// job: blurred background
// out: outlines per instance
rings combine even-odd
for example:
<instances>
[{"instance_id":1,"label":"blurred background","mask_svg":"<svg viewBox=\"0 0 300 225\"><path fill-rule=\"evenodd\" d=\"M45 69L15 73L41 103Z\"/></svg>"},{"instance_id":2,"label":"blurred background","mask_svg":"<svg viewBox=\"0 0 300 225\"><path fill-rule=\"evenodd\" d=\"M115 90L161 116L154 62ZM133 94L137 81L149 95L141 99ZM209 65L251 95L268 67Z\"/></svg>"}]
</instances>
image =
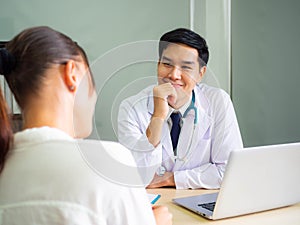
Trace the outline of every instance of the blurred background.
<instances>
[{"instance_id":1,"label":"blurred background","mask_svg":"<svg viewBox=\"0 0 300 225\"><path fill-rule=\"evenodd\" d=\"M181 27L189 28L197 32L206 39L210 50L209 71L204 81L211 85L220 87L230 94L235 108L245 146L265 145L300 141L300 87L300 55L300 46L299 42L300 30L298 23L300 19L300 0L264 0L154 0L150 1L142 0L126 0L120 1L88 0L84 1L74 0L59 1L31 0L24 1L14 0L0 0L0 41L5 42L24 29L33 26L45 25L67 34L80 44L87 52L95 78L99 95L96 107L94 131L90 138L99 138L105 140L116 140L116 120L119 103L126 97L138 92L150 84L155 84L157 57L157 42L162 34L170 30ZM15 115L20 113L2 77L0 77L0 85Z\"/></svg>"}]
</instances>

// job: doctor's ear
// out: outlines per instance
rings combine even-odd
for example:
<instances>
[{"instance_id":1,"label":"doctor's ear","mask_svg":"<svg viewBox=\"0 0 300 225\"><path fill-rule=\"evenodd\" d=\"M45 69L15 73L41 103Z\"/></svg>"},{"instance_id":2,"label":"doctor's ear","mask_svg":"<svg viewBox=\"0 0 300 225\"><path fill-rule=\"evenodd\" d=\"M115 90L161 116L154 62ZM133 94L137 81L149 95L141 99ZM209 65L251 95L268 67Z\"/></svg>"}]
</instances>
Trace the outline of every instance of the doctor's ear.
<instances>
[{"instance_id":1,"label":"doctor's ear","mask_svg":"<svg viewBox=\"0 0 300 225\"><path fill-rule=\"evenodd\" d=\"M200 69L198 78L196 82L198 85L200 83L204 76L207 68L206 66L202 66Z\"/></svg>"},{"instance_id":2,"label":"doctor's ear","mask_svg":"<svg viewBox=\"0 0 300 225\"><path fill-rule=\"evenodd\" d=\"M206 66L202 66L200 69L200 72L199 72L201 79L202 79L207 69L207 67Z\"/></svg>"},{"instance_id":3,"label":"doctor's ear","mask_svg":"<svg viewBox=\"0 0 300 225\"><path fill-rule=\"evenodd\" d=\"M78 79L76 75L76 66L74 61L73 60L69 60L66 64L65 66L64 77L64 81L66 85L70 92L76 92L78 84L77 84Z\"/></svg>"}]
</instances>

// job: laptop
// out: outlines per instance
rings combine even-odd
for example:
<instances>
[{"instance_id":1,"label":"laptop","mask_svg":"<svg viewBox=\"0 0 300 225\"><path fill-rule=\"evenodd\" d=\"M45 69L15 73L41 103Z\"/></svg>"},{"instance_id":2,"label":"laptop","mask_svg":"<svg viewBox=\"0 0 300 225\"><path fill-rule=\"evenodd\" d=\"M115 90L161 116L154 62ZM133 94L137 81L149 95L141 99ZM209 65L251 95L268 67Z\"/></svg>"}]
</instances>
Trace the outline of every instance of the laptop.
<instances>
[{"instance_id":1,"label":"laptop","mask_svg":"<svg viewBox=\"0 0 300 225\"><path fill-rule=\"evenodd\" d=\"M219 192L210 194L206 194L188 197L172 199L174 203L190 210L204 217L214 220L248 214L292 205L300 202L300 143L288 143L290 144L271 145L267 146L251 147L231 152L223 179Z\"/></svg>"}]
</instances>

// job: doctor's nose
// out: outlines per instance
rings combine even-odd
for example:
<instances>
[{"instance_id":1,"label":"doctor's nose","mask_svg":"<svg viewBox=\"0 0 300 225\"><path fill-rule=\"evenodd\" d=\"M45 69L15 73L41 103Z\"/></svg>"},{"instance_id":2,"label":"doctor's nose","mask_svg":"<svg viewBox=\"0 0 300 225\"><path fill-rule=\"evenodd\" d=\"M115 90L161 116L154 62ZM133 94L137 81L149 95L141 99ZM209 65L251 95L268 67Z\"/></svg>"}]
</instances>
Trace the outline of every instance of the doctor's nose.
<instances>
[{"instance_id":1,"label":"doctor's nose","mask_svg":"<svg viewBox=\"0 0 300 225\"><path fill-rule=\"evenodd\" d=\"M173 80L181 79L181 73L182 73L181 69L175 66L173 66L169 74L169 78Z\"/></svg>"}]
</instances>

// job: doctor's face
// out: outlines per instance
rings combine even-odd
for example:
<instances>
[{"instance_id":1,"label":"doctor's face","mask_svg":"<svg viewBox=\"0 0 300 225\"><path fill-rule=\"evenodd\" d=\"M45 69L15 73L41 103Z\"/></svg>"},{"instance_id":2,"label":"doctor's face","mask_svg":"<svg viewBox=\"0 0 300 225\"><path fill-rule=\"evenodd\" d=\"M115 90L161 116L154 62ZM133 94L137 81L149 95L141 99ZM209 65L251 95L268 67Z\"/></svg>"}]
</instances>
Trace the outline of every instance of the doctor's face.
<instances>
[{"instance_id":1,"label":"doctor's face","mask_svg":"<svg viewBox=\"0 0 300 225\"><path fill-rule=\"evenodd\" d=\"M158 64L158 84L171 83L175 89L177 93L177 99L175 104L180 107L186 103L190 98L192 91L197 83L200 82L204 73L206 68L204 70L200 69L198 58L198 51L191 47L185 45L179 44L169 44L167 48L163 52L159 63Z\"/></svg>"}]
</instances>

